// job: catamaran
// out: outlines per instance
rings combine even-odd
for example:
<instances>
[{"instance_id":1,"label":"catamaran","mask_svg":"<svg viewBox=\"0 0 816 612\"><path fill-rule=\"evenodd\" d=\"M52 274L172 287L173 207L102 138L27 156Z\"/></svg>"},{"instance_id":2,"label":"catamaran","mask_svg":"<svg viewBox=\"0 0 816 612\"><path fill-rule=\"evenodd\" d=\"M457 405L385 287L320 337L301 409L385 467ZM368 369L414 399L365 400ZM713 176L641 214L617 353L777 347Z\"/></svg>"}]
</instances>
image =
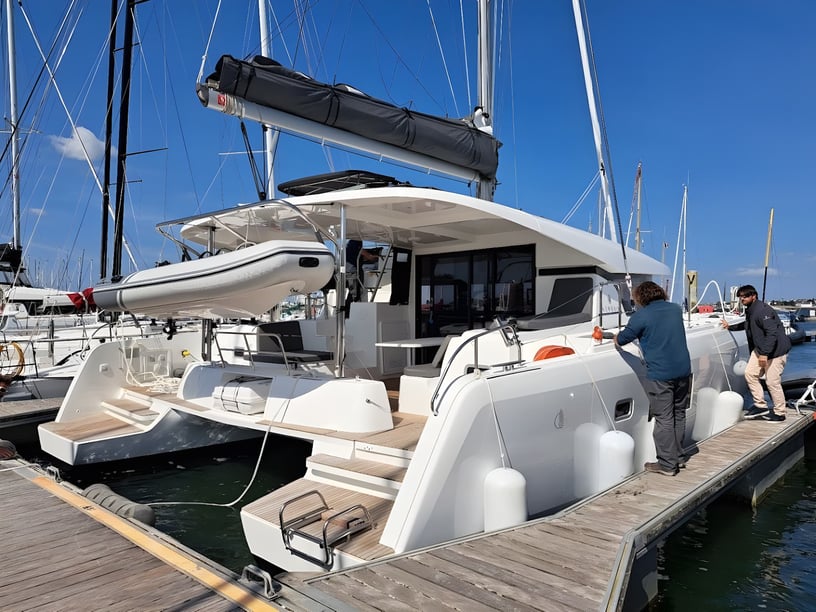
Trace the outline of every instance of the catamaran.
<instances>
[{"instance_id":1,"label":"catamaran","mask_svg":"<svg viewBox=\"0 0 816 612\"><path fill-rule=\"evenodd\" d=\"M289 293L325 292L326 305L317 318L261 323L249 317L226 331L206 325L202 347L190 346L190 335L163 339L130 338L97 346L89 353L54 422L39 426L42 449L71 465L126 459L264 435L295 437L313 443L303 476L244 506L240 514L250 551L261 561L289 570L339 569L474 533L516 524L598 492L633 473L654 456L648 400L640 383L646 369L636 345L617 350L610 337L629 320L629 284L668 277L667 266L615 241L481 198L407 184L385 175L346 171L291 181L279 187L286 196L162 224L159 230L180 242L189 260L156 269L151 275L98 285L95 292L111 296L108 307L126 309L137 303L157 314L198 313L213 317L258 314ZM197 91L203 103L212 109L283 128L321 134L322 138L366 143L386 155L450 170L489 185L495 178L498 143L483 125L487 112L472 123L420 117L355 92L316 82L262 57L248 63L225 55ZM687 338L694 375L693 401L688 416L687 443L703 440L740 418L745 387L738 363L747 358L746 342L707 318L687 321ZM264 279L197 292L174 280L202 270L225 271L262 245L293 251ZM345 270L345 244L353 239L384 247L376 270ZM364 119L369 116L395 118L398 129ZM351 285L360 301L346 300ZM152 284L162 289L147 296Z\"/></svg>"}]
</instances>

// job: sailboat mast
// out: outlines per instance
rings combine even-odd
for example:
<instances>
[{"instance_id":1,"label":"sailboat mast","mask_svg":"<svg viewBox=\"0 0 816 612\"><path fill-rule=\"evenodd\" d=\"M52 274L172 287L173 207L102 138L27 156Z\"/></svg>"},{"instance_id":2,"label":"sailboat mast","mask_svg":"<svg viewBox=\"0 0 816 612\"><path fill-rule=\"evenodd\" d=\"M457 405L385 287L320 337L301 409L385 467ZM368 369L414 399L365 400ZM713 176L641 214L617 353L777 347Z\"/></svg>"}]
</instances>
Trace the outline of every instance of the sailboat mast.
<instances>
[{"instance_id":1,"label":"sailboat mast","mask_svg":"<svg viewBox=\"0 0 816 612\"><path fill-rule=\"evenodd\" d=\"M586 35L580 0L573 0L573 9L584 77L586 91L598 163L602 191L605 204L605 214L608 223L611 239L617 242L617 233L615 227L609 183L609 179L602 149L602 142L595 90L593 84L587 48Z\"/></svg>"},{"instance_id":2,"label":"sailboat mast","mask_svg":"<svg viewBox=\"0 0 816 612\"><path fill-rule=\"evenodd\" d=\"M19 169L19 141L17 95L16 70L16 51L13 12L13 0L6 0L7 30L7 38L9 81L10 126L11 134L11 158L12 162L11 179L13 206L13 248L21 250L20 215Z\"/></svg>"},{"instance_id":3,"label":"sailboat mast","mask_svg":"<svg viewBox=\"0 0 816 612\"><path fill-rule=\"evenodd\" d=\"M684 184L684 189L682 213L682 226L683 230L682 247L682 267L684 287L684 300L689 313L691 308L690 299L690 285L687 279L687 273L686 244L687 232L687 196L688 188Z\"/></svg>"},{"instance_id":4,"label":"sailboat mast","mask_svg":"<svg viewBox=\"0 0 816 612\"><path fill-rule=\"evenodd\" d=\"M130 94L133 32L134 28L134 13L136 0L127 0L124 33L122 65L122 78L120 96L119 127L119 133L117 145L117 169L116 198L114 228L114 249L111 276L112 280L121 275L122 269L122 247L124 239L124 216L125 190L127 181L126 172L129 102Z\"/></svg>"},{"instance_id":5,"label":"sailboat mast","mask_svg":"<svg viewBox=\"0 0 816 612\"><path fill-rule=\"evenodd\" d=\"M274 198L274 162L275 152L280 134L278 130L266 124L262 124L262 131L264 139L266 176L265 191L267 198ZM261 56L272 58L268 23L266 0L258 0L259 10L260 44Z\"/></svg>"},{"instance_id":6,"label":"sailboat mast","mask_svg":"<svg viewBox=\"0 0 816 612\"><path fill-rule=\"evenodd\" d=\"M118 0L111 0L111 8L109 38L109 48L106 103L105 125L104 164L103 170L101 236L100 247L100 278L107 278L109 220L110 200L111 166L112 132L115 64L116 38L116 27L118 15Z\"/></svg>"},{"instance_id":7,"label":"sailboat mast","mask_svg":"<svg viewBox=\"0 0 816 612\"><path fill-rule=\"evenodd\" d=\"M774 209L772 208L770 212L770 216L767 236L765 257L764 266L764 274L762 294L762 301L765 301L765 295L770 251L772 234L772 230L774 214Z\"/></svg>"},{"instance_id":8,"label":"sailboat mast","mask_svg":"<svg viewBox=\"0 0 816 612\"><path fill-rule=\"evenodd\" d=\"M492 14L493 6L492 0L479 0L478 5L478 67L477 71L478 97L477 105L481 110L480 122L484 122L484 127L492 131L492 117L494 102L494 34ZM477 192L477 197L492 201L496 185L496 178L488 179L484 177L479 178Z\"/></svg>"},{"instance_id":9,"label":"sailboat mast","mask_svg":"<svg viewBox=\"0 0 816 612\"><path fill-rule=\"evenodd\" d=\"M642 163L639 162L636 175L636 232L635 230L636 241L635 250L639 252L641 249L641 198L642 176Z\"/></svg>"},{"instance_id":10,"label":"sailboat mast","mask_svg":"<svg viewBox=\"0 0 816 612\"><path fill-rule=\"evenodd\" d=\"M680 219L679 221L676 248L669 295L669 301L673 300L677 272L678 260L681 242L683 246L683 273L685 278L685 228L687 197L687 186L684 184Z\"/></svg>"}]
</instances>

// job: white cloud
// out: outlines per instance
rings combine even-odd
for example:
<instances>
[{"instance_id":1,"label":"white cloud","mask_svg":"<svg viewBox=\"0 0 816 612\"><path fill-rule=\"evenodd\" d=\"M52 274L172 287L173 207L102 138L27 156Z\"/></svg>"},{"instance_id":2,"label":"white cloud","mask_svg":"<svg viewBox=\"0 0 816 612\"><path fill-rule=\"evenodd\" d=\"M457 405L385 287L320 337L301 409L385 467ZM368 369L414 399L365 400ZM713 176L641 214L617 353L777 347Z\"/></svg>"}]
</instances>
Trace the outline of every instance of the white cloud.
<instances>
[{"instance_id":1,"label":"white cloud","mask_svg":"<svg viewBox=\"0 0 816 612\"><path fill-rule=\"evenodd\" d=\"M81 126L77 126L74 131L72 137L51 136L51 141L57 151L66 157L72 159L85 160L87 151L87 156L93 161L98 159L104 154L104 142L100 140L89 130Z\"/></svg>"},{"instance_id":2,"label":"white cloud","mask_svg":"<svg viewBox=\"0 0 816 612\"><path fill-rule=\"evenodd\" d=\"M749 276L761 276L765 274L765 267L761 268L740 268L735 271L736 275L742 277ZM778 276L779 274L778 270L774 268L770 267L767 269L768 276Z\"/></svg>"}]
</instances>

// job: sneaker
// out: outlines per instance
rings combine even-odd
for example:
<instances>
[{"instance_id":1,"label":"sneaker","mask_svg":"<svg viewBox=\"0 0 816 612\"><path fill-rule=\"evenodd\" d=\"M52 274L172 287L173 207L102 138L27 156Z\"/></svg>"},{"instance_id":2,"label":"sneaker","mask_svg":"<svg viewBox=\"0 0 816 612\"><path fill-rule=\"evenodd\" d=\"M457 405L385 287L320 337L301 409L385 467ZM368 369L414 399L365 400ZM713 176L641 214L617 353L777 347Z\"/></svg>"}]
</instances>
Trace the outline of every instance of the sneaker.
<instances>
[{"instance_id":1,"label":"sneaker","mask_svg":"<svg viewBox=\"0 0 816 612\"><path fill-rule=\"evenodd\" d=\"M755 419L763 416L769 414L769 409L766 407L762 408L762 407L753 406L745 412L744 417L746 419Z\"/></svg>"},{"instance_id":2,"label":"sneaker","mask_svg":"<svg viewBox=\"0 0 816 612\"><path fill-rule=\"evenodd\" d=\"M774 422L782 422L786 420L786 416L777 414L773 412L771 412L764 416L763 420Z\"/></svg>"},{"instance_id":3,"label":"sneaker","mask_svg":"<svg viewBox=\"0 0 816 612\"><path fill-rule=\"evenodd\" d=\"M678 469L685 469L686 467L686 462L684 459L680 459L678 462Z\"/></svg>"},{"instance_id":4,"label":"sneaker","mask_svg":"<svg viewBox=\"0 0 816 612\"><path fill-rule=\"evenodd\" d=\"M674 476L678 473L679 469L672 470L662 466L657 462L648 462L644 464L644 470L647 472L655 473L667 476Z\"/></svg>"}]
</instances>

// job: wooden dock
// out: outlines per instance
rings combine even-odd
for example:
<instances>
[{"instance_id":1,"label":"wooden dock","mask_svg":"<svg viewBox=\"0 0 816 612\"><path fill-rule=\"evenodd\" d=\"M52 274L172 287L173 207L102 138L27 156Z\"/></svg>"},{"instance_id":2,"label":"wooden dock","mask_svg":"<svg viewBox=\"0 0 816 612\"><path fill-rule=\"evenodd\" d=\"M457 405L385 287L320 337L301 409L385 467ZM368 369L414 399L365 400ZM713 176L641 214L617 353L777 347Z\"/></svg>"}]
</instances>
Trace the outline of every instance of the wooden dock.
<instances>
[{"instance_id":1,"label":"wooden dock","mask_svg":"<svg viewBox=\"0 0 816 612\"><path fill-rule=\"evenodd\" d=\"M0 402L0 433L5 429L18 426L38 424L54 419L61 405L63 398L56 398L7 401Z\"/></svg>"},{"instance_id":2,"label":"wooden dock","mask_svg":"<svg viewBox=\"0 0 816 612\"><path fill-rule=\"evenodd\" d=\"M493 533L475 535L420 551L392 556L340 572L325 574L286 574L277 577L284 586L273 603L229 572L157 531L113 515L72 490L17 461L0 461L0 537L5 555L0 567L0 610L138 609L143 610L193 609L200 610L399 610L418 609L501 610L614 610L645 605L650 593L637 593L650 579L642 569L665 537L724 492L736 492L756 503L760 494L802 456L804 432L814 424L814 413L789 410L786 422L743 421L699 445L685 469L674 478L640 472L615 487L552 516ZM0 403L0 428L9 423L36 422L51 408L44 400Z\"/></svg>"},{"instance_id":3,"label":"wooden dock","mask_svg":"<svg viewBox=\"0 0 816 612\"><path fill-rule=\"evenodd\" d=\"M741 488L741 493L756 502L758 496L802 456L804 431L814 423L813 413L804 410L801 416L789 409L786 422L743 421L699 445L687 466L675 478L640 472L619 485L558 514L498 532L475 535L450 543L392 557L339 572L306 578L285 574L278 579L334 610L398 610L421 609L496 610L617 610L623 607L636 559L649 554L667 535L728 489ZM632 591L640 588L641 576L632 585Z\"/></svg>"},{"instance_id":4,"label":"wooden dock","mask_svg":"<svg viewBox=\"0 0 816 612\"><path fill-rule=\"evenodd\" d=\"M0 461L0 538L3 554L0 563L0 608L3 612L94 610L199 610L204 611L318 609L320 605L285 587L273 603L262 595L260 585L247 586L232 572L208 560L154 529L117 516L83 497L71 486L57 482L22 460Z\"/></svg>"}]
</instances>

